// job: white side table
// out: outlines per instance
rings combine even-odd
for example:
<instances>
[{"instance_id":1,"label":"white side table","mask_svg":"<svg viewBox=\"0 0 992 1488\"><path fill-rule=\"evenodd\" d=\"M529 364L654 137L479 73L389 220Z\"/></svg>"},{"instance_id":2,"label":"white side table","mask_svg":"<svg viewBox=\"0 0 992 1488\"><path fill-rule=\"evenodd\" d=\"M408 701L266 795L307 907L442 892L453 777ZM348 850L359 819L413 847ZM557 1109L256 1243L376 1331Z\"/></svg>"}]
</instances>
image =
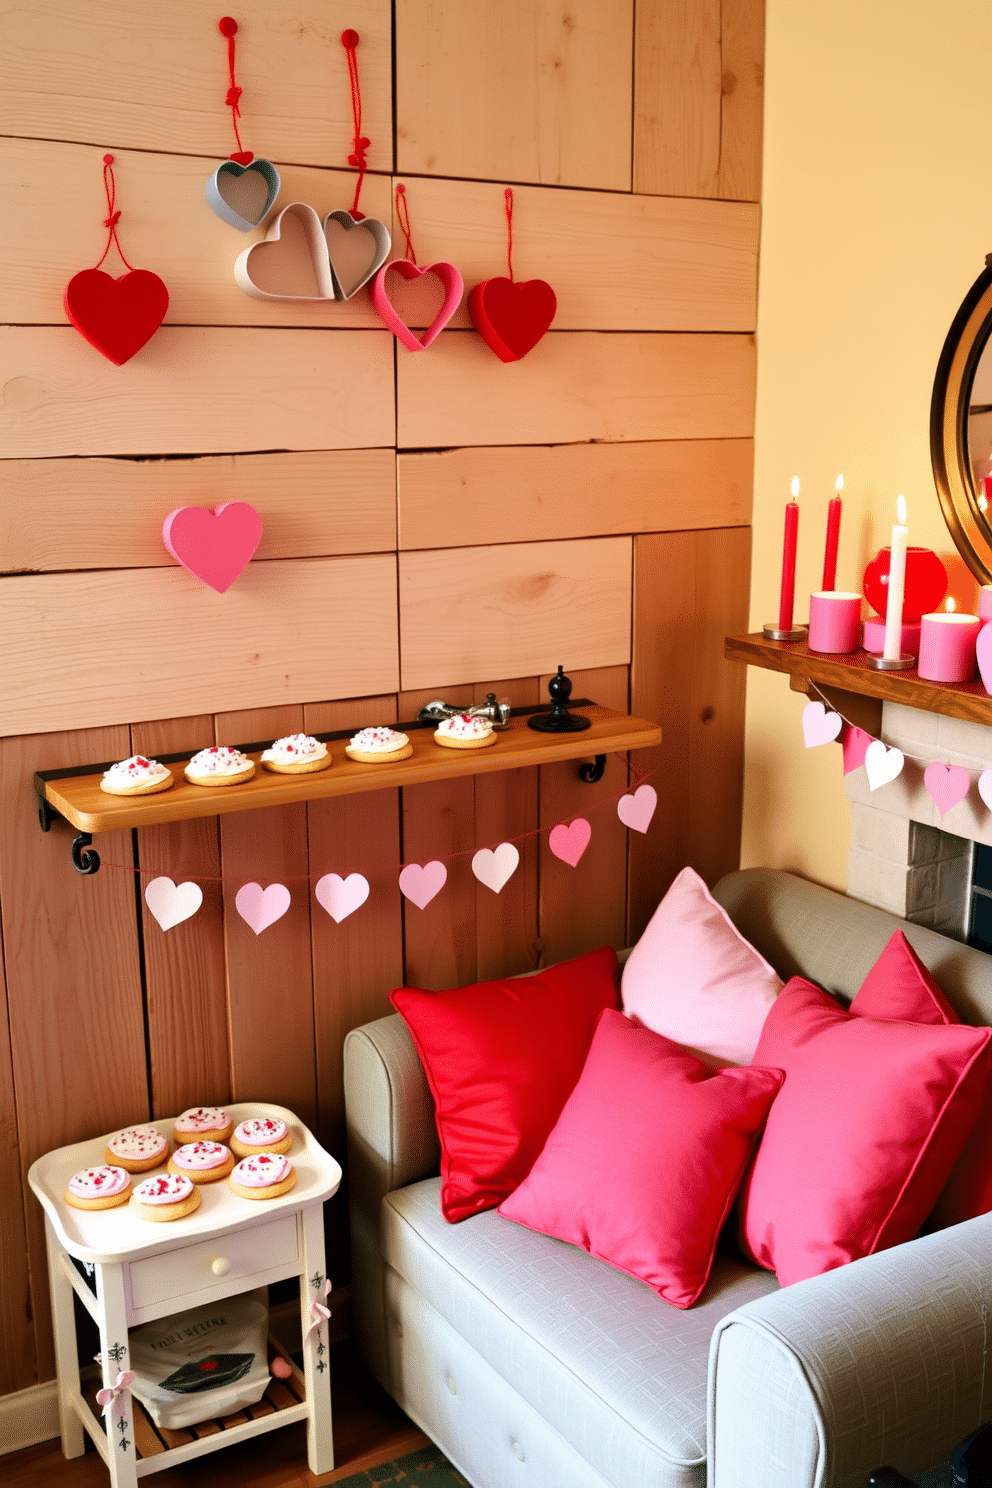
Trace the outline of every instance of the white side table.
<instances>
[{"instance_id":1,"label":"white side table","mask_svg":"<svg viewBox=\"0 0 992 1488\"><path fill-rule=\"evenodd\" d=\"M322 1204L338 1189L342 1169L292 1113L279 1106L251 1103L227 1107L235 1123L253 1116L282 1117L294 1134L289 1155L298 1176L293 1190L271 1201L250 1201L235 1194L226 1181L201 1186L201 1205L190 1217L170 1223L152 1223L139 1219L130 1205L102 1211L79 1210L65 1204L64 1189L73 1172L103 1163L107 1136L59 1149L39 1158L29 1170L29 1184L45 1209L63 1453L68 1459L83 1454L87 1431L107 1464L113 1488L134 1488L139 1477L303 1418L307 1421L308 1465L315 1475L334 1468L327 1323L312 1331L304 1346L304 1400L150 1456L138 1456L130 1391L121 1389L108 1414L98 1419L81 1391L72 1293L76 1294L99 1328L104 1388L111 1388L129 1365L128 1329L141 1323L294 1276L299 1276L303 1335L319 1317L312 1304L326 1301ZM150 1123L171 1138L172 1119ZM83 1273L92 1273L95 1292ZM148 1174L134 1175L135 1185Z\"/></svg>"}]
</instances>

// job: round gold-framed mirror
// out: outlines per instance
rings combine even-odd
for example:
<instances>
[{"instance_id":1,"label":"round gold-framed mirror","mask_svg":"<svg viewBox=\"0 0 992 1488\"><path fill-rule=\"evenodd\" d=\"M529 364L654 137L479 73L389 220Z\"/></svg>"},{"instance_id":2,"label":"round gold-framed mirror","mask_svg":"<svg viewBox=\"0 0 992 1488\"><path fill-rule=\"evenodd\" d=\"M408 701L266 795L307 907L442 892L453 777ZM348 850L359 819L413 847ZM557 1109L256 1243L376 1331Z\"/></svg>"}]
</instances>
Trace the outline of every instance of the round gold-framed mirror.
<instances>
[{"instance_id":1,"label":"round gold-framed mirror","mask_svg":"<svg viewBox=\"0 0 992 1488\"><path fill-rule=\"evenodd\" d=\"M980 585L992 583L992 341L992 254L986 258L986 267L966 296L948 332L937 367L931 404L930 437L933 472L943 515L957 549Z\"/></svg>"}]
</instances>

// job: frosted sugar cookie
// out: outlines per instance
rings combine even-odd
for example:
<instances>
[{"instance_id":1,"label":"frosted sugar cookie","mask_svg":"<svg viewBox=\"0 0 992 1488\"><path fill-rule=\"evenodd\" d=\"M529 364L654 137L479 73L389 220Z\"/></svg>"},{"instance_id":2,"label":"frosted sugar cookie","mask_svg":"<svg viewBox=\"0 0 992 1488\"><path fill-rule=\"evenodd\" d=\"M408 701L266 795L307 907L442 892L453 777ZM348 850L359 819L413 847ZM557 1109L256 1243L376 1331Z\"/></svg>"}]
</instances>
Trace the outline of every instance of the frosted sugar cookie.
<instances>
[{"instance_id":1,"label":"frosted sugar cookie","mask_svg":"<svg viewBox=\"0 0 992 1488\"><path fill-rule=\"evenodd\" d=\"M233 1152L226 1145L211 1141L196 1141L178 1146L169 1159L168 1170L170 1174L184 1174L195 1184L209 1184L226 1177L234 1167L235 1159Z\"/></svg>"},{"instance_id":2,"label":"frosted sugar cookie","mask_svg":"<svg viewBox=\"0 0 992 1488\"><path fill-rule=\"evenodd\" d=\"M108 1141L105 1151L105 1161L109 1164L116 1164L130 1173L144 1172L159 1166L165 1162L169 1149L168 1139L156 1128L149 1125L143 1125L120 1131Z\"/></svg>"},{"instance_id":3,"label":"frosted sugar cookie","mask_svg":"<svg viewBox=\"0 0 992 1488\"><path fill-rule=\"evenodd\" d=\"M434 734L434 742L446 748L467 749L483 747L495 743L497 737L490 722L479 715L461 714L444 720L438 727Z\"/></svg>"},{"instance_id":4,"label":"frosted sugar cookie","mask_svg":"<svg viewBox=\"0 0 992 1488\"><path fill-rule=\"evenodd\" d=\"M261 756L261 762L266 769L277 773L296 774L317 772L331 766L332 757L326 745L309 735L298 733L275 741Z\"/></svg>"},{"instance_id":5,"label":"frosted sugar cookie","mask_svg":"<svg viewBox=\"0 0 992 1488\"><path fill-rule=\"evenodd\" d=\"M292 1135L285 1122L278 1118L258 1118L244 1121L236 1127L230 1141L231 1149L240 1157L247 1157L263 1152L287 1153L292 1145Z\"/></svg>"},{"instance_id":6,"label":"frosted sugar cookie","mask_svg":"<svg viewBox=\"0 0 992 1488\"><path fill-rule=\"evenodd\" d=\"M221 1108L204 1107L186 1109L175 1121L173 1128L173 1139L178 1144L200 1141L227 1142L231 1135L234 1123L227 1111Z\"/></svg>"},{"instance_id":7,"label":"frosted sugar cookie","mask_svg":"<svg viewBox=\"0 0 992 1488\"><path fill-rule=\"evenodd\" d=\"M352 737L345 751L349 758L364 763L386 763L398 761L413 756L413 747L407 735L387 727L367 727Z\"/></svg>"},{"instance_id":8,"label":"frosted sugar cookie","mask_svg":"<svg viewBox=\"0 0 992 1488\"><path fill-rule=\"evenodd\" d=\"M131 1201L141 1218L154 1222L166 1222L183 1218L196 1210L201 1203L200 1191L187 1175L170 1173L159 1175L146 1179L134 1188Z\"/></svg>"},{"instance_id":9,"label":"frosted sugar cookie","mask_svg":"<svg viewBox=\"0 0 992 1488\"><path fill-rule=\"evenodd\" d=\"M226 786L242 783L252 778L255 767L253 761L236 748L224 746L212 746L200 751L191 758L184 771L185 777L190 783L206 786Z\"/></svg>"},{"instance_id":10,"label":"frosted sugar cookie","mask_svg":"<svg viewBox=\"0 0 992 1488\"><path fill-rule=\"evenodd\" d=\"M175 782L172 773L157 761L148 759L141 755L136 755L112 765L105 771L100 782L100 788L106 793L123 796L153 793L169 789Z\"/></svg>"},{"instance_id":11,"label":"frosted sugar cookie","mask_svg":"<svg viewBox=\"0 0 992 1488\"><path fill-rule=\"evenodd\" d=\"M296 1172L288 1158L278 1153L262 1153L257 1155L244 1158L235 1166L228 1181L232 1189L243 1198L254 1200L274 1198L290 1190L296 1183Z\"/></svg>"},{"instance_id":12,"label":"frosted sugar cookie","mask_svg":"<svg viewBox=\"0 0 992 1488\"><path fill-rule=\"evenodd\" d=\"M115 1165L105 1165L80 1170L71 1177L65 1190L65 1202L74 1208L89 1210L107 1209L127 1204L131 1193L131 1177L123 1168Z\"/></svg>"}]
</instances>

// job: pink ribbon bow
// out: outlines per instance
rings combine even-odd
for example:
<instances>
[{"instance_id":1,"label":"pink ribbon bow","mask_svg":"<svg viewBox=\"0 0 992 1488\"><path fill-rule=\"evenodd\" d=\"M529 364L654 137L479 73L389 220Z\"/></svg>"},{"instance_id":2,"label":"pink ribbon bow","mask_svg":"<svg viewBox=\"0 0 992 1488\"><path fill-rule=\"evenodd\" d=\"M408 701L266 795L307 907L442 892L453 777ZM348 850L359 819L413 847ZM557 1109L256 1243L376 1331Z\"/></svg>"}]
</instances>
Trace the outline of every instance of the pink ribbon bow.
<instances>
[{"instance_id":1,"label":"pink ribbon bow","mask_svg":"<svg viewBox=\"0 0 992 1488\"><path fill-rule=\"evenodd\" d=\"M331 1311L320 1301L315 1298L311 1305L311 1314L314 1319L307 1331L304 1340L304 1344L309 1340L310 1334L321 1327L322 1323L331 1317ZM327 1279L324 1285L323 1291L320 1295L326 1297L331 1291L331 1280Z\"/></svg>"},{"instance_id":2,"label":"pink ribbon bow","mask_svg":"<svg viewBox=\"0 0 992 1488\"><path fill-rule=\"evenodd\" d=\"M98 1391L96 1397L97 1402L103 1406L103 1414L107 1415L124 1391L129 1388L135 1377L134 1371L120 1371L114 1384Z\"/></svg>"}]
</instances>

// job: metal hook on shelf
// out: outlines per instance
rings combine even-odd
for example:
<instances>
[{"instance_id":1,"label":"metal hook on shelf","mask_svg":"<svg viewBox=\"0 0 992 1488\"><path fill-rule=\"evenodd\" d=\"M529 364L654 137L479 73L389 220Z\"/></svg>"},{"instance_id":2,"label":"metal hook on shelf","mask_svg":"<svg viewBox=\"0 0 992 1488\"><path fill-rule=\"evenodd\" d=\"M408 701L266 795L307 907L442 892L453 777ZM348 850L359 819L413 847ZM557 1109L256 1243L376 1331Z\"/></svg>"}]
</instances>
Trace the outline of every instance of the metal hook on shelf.
<instances>
[{"instance_id":1,"label":"metal hook on shelf","mask_svg":"<svg viewBox=\"0 0 992 1488\"><path fill-rule=\"evenodd\" d=\"M100 869L100 857L96 851L90 848L93 839L90 833L81 832L73 840L70 851L73 867L80 875L93 875Z\"/></svg>"}]
</instances>

